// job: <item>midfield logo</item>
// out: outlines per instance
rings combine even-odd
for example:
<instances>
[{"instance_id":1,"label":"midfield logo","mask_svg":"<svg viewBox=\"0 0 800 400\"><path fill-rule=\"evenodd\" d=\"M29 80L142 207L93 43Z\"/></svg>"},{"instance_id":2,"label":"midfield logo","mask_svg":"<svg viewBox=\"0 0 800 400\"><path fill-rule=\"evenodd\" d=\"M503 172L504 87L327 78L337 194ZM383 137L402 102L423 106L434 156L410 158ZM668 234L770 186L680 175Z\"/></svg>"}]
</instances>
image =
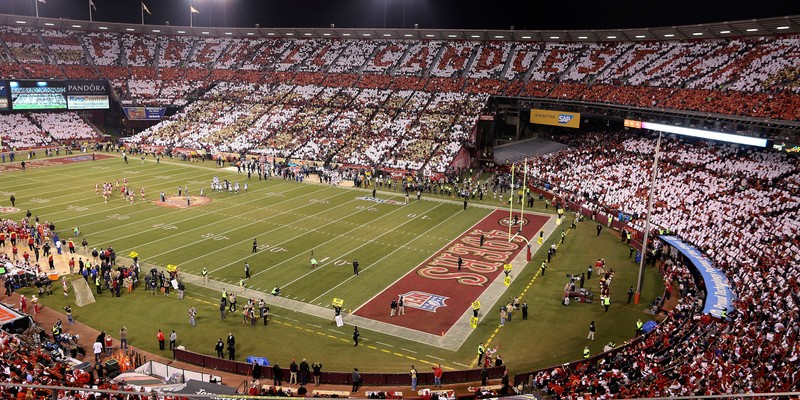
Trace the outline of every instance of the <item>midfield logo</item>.
<instances>
[{"instance_id":1,"label":"midfield logo","mask_svg":"<svg viewBox=\"0 0 800 400\"><path fill-rule=\"evenodd\" d=\"M448 306L444 303L449 297L424 292L416 291L412 291L401 295L404 301L404 305L410 307L419 309L435 313L437 308Z\"/></svg>"}]
</instances>

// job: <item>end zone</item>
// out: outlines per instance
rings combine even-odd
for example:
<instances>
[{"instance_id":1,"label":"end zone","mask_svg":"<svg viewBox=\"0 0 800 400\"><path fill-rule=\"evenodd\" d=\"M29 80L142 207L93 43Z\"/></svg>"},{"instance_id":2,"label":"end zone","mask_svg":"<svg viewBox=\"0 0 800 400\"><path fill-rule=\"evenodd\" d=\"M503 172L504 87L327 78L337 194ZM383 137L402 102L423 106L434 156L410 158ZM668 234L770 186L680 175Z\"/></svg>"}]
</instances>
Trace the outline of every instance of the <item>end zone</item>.
<instances>
[{"instance_id":1,"label":"end zone","mask_svg":"<svg viewBox=\"0 0 800 400\"><path fill-rule=\"evenodd\" d=\"M509 241L508 212L496 210L486 217L355 311L355 315L389 324L411 329L438 336L450 331L457 323L468 327L468 320L461 321L467 312L471 313L471 303L481 297L488 307L480 312L482 317L503 293L505 287L502 283L504 265L513 261L522 254L527 245L553 217L526 212L523 222L523 232L515 236ZM405 301L405 315L390 317L390 302L402 295ZM493 283L498 281L502 287L498 291ZM462 261L460 270L457 263L460 257ZM492 286L492 293L483 294Z\"/></svg>"}]
</instances>

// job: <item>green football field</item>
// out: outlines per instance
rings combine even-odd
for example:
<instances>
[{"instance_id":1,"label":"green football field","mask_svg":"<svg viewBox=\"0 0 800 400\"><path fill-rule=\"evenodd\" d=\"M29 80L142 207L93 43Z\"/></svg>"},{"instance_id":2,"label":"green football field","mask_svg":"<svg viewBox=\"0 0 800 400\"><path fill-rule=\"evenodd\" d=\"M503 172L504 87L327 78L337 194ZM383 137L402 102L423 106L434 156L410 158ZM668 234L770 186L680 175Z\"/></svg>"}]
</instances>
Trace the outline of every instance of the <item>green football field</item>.
<instances>
[{"instance_id":1,"label":"green football field","mask_svg":"<svg viewBox=\"0 0 800 400\"><path fill-rule=\"evenodd\" d=\"M482 203L494 207L470 207L464 212L459 201L427 201L440 196L423 195L423 200L400 206L356 199L372 191L271 179L267 181L249 180L247 193L213 193L209 187L213 176L244 184L247 176L206 164L132 159L127 165L118 157L107 159L0 172L0 204L8 206L8 197L14 193L20 212L1 215L19 220L28 209L42 220L52 221L64 239L73 226L78 226L91 247L113 246L119 256L118 265L130 263L124 256L137 251L145 272L152 266L178 265L182 274L198 275L205 266L213 282L236 291L247 261L251 267L251 278L245 281L248 289L266 294L275 286L283 288L282 297L326 308L333 298L345 299L345 311L359 307L501 205L489 197ZM362 346L352 347L352 327L331 325L332 313L318 316L273 306L270 326L243 326L239 315L219 320L219 290L188 284L186 299L150 294L141 289L114 299L105 291L94 304L75 309L75 319L113 334L126 324L131 344L157 353L156 330L177 331L180 343L190 350L212 354L217 339L231 332L237 337L237 359L256 354L287 366L293 357L322 361L325 370L404 371L412 364L423 365L440 362L446 369L461 369L474 365L477 343L489 341L515 372L557 364L579 358L585 343L596 353L609 341L620 343L632 337L636 319L647 320L646 305L664 289L655 272L648 268L641 305L626 305L628 287L635 284L637 270L625 245L608 229L596 237L594 223L586 221L570 232L544 277L537 274L544 254L535 254L531 264L517 276L503 297L522 295L530 306L530 320L520 321L518 311L506 326L498 329L499 313L493 309L456 352L383 333L362 330ZM611 286L614 303L607 314L598 303L562 306L560 302L566 273L580 273L600 257L618 272ZM168 196L178 196L178 186L187 186L191 195L198 195L202 187L210 203L189 208L170 208L153 205L162 191ZM106 205L94 185L126 179L137 194L132 205L115 193ZM73 297L49 296L41 302L59 310ZM585 340L590 320L597 321L597 340L590 344ZM188 325L187 310L194 305L198 310L198 327ZM405 200L399 191L377 191L381 199ZM359 279L352 279L354 258L362 265ZM320 267L308 268L312 252ZM142 201L138 191L144 186L148 201ZM596 278L586 284L597 293ZM254 237L258 242L258 252L251 253ZM534 211L545 211L542 203L538 201Z\"/></svg>"}]
</instances>

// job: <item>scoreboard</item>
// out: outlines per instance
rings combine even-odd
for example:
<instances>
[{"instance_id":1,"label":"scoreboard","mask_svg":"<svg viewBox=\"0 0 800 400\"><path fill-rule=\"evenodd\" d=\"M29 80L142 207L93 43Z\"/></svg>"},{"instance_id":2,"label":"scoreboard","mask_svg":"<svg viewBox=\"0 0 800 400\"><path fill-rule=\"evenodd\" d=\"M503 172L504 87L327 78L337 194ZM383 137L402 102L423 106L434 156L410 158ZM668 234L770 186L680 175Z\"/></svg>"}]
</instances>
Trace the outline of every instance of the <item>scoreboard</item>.
<instances>
[{"instance_id":1,"label":"scoreboard","mask_svg":"<svg viewBox=\"0 0 800 400\"><path fill-rule=\"evenodd\" d=\"M93 80L11 80L9 81L0 81L0 111L6 110L83 110L106 109L110 108L109 95L109 81Z\"/></svg>"}]
</instances>

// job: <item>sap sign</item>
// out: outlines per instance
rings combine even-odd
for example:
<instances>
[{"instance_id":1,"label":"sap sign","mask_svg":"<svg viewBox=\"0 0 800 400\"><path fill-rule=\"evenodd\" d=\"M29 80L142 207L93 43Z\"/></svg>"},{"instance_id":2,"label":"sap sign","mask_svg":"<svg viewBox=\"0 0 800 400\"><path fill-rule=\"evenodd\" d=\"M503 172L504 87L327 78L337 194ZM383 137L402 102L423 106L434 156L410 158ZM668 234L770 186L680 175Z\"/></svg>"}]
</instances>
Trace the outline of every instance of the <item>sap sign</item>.
<instances>
[{"instance_id":1,"label":"sap sign","mask_svg":"<svg viewBox=\"0 0 800 400\"><path fill-rule=\"evenodd\" d=\"M531 109L530 120L531 123L557 126L563 126L571 128L580 128L580 113L576 113L559 111L535 109Z\"/></svg>"}]
</instances>

